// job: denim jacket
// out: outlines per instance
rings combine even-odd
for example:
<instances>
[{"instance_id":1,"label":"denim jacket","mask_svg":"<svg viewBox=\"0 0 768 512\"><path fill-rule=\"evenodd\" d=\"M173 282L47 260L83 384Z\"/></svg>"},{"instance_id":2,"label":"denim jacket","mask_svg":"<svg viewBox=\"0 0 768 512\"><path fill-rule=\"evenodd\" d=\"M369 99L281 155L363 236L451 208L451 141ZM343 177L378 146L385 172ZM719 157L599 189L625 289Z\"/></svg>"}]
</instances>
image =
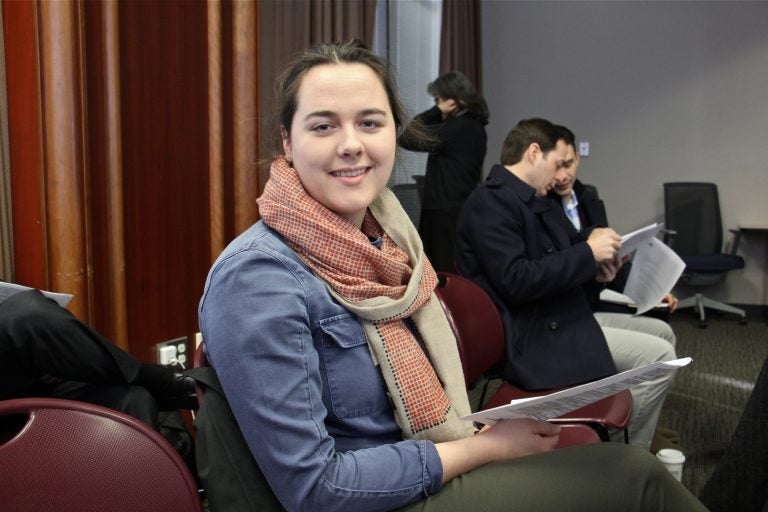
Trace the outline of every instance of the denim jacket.
<instances>
[{"instance_id":1,"label":"denim jacket","mask_svg":"<svg viewBox=\"0 0 768 512\"><path fill-rule=\"evenodd\" d=\"M416 501L441 489L442 466L432 441L403 440L392 411L384 382L373 362L360 321L331 297L325 285L263 220L245 231L224 250L210 270L199 306L199 318L207 355L218 375L232 409L252 453L281 503L289 510L324 511L340 510L361 512L394 509Z\"/></svg>"}]
</instances>

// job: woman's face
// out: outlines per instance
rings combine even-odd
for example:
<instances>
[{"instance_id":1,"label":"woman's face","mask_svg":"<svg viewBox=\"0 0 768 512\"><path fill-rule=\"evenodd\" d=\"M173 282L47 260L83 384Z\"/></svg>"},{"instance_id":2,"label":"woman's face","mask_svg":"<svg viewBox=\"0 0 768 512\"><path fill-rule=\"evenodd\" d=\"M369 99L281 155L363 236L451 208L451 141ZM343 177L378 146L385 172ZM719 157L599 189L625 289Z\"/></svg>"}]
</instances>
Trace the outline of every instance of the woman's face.
<instances>
[{"instance_id":1,"label":"woman's face","mask_svg":"<svg viewBox=\"0 0 768 512\"><path fill-rule=\"evenodd\" d=\"M306 72L298 89L296 111L288 134L283 131L283 149L290 157L304 187L313 198L330 210L360 226L368 206L379 194L386 185L393 167L396 147L396 127L386 92L377 75L367 65L343 63L318 65Z\"/></svg>"}]
</instances>

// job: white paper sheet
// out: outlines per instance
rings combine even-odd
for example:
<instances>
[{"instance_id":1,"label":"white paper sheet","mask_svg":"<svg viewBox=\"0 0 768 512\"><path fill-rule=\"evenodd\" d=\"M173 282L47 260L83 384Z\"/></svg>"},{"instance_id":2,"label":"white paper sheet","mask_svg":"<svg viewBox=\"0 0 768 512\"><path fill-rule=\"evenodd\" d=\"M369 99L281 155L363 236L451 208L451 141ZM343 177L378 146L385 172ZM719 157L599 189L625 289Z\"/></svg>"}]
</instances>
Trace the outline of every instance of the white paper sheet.
<instances>
[{"instance_id":1,"label":"white paper sheet","mask_svg":"<svg viewBox=\"0 0 768 512\"><path fill-rule=\"evenodd\" d=\"M599 297L601 301L608 302L615 304L624 305L632 307L637 307L633 300L629 297L623 294L607 288L600 292Z\"/></svg>"},{"instance_id":2,"label":"white paper sheet","mask_svg":"<svg viewBox=\"0 0 768 512\"><path fill-rule=\"evenodd\" d=\"M0 303L4 302L9 297L19 292L32 289L32 288L25 286L12 283L0 282ZM42 290L40 290L43 295L54 300L64 308L69 303L73 296L70 294L59 293Z\"/></svg>"},{"instance_id":3,"label":"white paper sheet","mask_svg":"<svg viewBox=\"0 0 768 512\"><path fill-rule=\"evenodd\" d=\"M657 362L627 371L596 381L539 397L528 398L513 401L509 404L471 414L461 417L461 419L491 425L504 419L523 418L533 418L543 420L555 418L635 385L658 377L687 365L693 360L689 357L664 362Z\"/></svg>"},{"instance_id":4,"label":"white paper sheet","mask_svg":"<svg viewBox=\"0 0 768 512\"><path fill-rule=\"evenodd\" d=\"M623 294L631 298L634 303L638 308L636 314L641 314L657 306L672 289L680 277L685 268L685 264L679 256L670 248L657 238L650 238L642 243L638 248L632 261L632 265Z\"/></svg>"},{"instance_id":5,"label":"white paper sheet","mask_svg":"<svg viewBox=\"0 0 768 512\"><path fill-rule=\"evenodd\" d=\"M599 297L600 301L626 306L630 308L636 309L637 305L634 300L626 295L607 288L600 292ZM655 307L655 309L667 309L670 305L665 302L659 302Z\"/></svg>"},{"instance_id":6,"label":"white paper sheet","mask_svg":"<svg viewBox=\"0 0 768 512\"><path fill-rule=\"evenodd\" d=\"M663 225L658 223L654 223L652 224L622 236L621 241L621 246L618 254L619 258L623 258L638 249L644 241L655 237Z\"/></svg>"}]
</instances>

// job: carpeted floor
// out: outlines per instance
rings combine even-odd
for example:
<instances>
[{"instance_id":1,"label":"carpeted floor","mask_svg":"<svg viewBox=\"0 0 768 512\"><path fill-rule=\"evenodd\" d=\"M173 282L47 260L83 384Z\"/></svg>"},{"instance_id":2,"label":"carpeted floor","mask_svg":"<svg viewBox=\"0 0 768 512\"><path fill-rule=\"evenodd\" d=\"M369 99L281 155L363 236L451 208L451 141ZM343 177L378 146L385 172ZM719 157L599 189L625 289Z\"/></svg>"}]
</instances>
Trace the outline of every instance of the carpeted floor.
<instances>
[{"instance_id":1,"label":"carpeted floor","mask_svg":"<svg viewBox=\"0 0 768 512\"><path fill-rule=\"evenodd\" d=\"M765 359L768 355L768 326L763 318L751 318L747 325L742 325L730 316L711 315L706 329L699 329L697 321L689 311L681 311L672 316L670 321L678 338L677 353L680 357L689 356L693 358L692 364L679 370L661 413L659 425L676 430L680 435L682 448L686 456L682 481L694 494L698 494L720 458L738 422L741 413Z\"/></svg>"}]
</instances>

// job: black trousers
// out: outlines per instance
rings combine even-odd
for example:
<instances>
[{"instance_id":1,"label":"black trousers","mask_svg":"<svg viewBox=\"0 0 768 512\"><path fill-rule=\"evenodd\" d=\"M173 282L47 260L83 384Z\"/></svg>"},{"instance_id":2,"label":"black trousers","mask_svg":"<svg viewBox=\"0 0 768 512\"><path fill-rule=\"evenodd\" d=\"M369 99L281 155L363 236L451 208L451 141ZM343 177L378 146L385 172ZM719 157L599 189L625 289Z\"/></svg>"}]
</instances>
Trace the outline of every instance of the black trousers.
<instances>
[{"instance_id":1,"label":"black trousers","mask_svg":"<svg viewBox=\"0 0 768 512\"><path fill-rule=\"evenodd\" d=\"M768 511L768 358L764 363L738 424L724 455L700 493L700 500L713 512L759 512Z\"/></svg>"},{"instance_id":2,"label":"black trousers","mask_svg":"<svg viewBox=\"0 0 768 512\"><path fill-rule=\"evenodd\" d=\"M426 255L436 271L456 273L454 257L456 238L456 228L461 207L438 209L422 209L419 224L419 234L422 240Z\"/></svg>"},{"instance_id":3,"label":"black trousers","mask_svg":"<svg viewBox=\"0 0 768 512\"><path fill-rule=\"evenodd\" d=\"M144 387L132 384L142 366L139 361L103 337L54 301L45 297L36 289L15 294L0 304L0 400L37 396L72 399L92 403L124 412L158 428L158 403Z\"/></svg>"}]
</instances>

